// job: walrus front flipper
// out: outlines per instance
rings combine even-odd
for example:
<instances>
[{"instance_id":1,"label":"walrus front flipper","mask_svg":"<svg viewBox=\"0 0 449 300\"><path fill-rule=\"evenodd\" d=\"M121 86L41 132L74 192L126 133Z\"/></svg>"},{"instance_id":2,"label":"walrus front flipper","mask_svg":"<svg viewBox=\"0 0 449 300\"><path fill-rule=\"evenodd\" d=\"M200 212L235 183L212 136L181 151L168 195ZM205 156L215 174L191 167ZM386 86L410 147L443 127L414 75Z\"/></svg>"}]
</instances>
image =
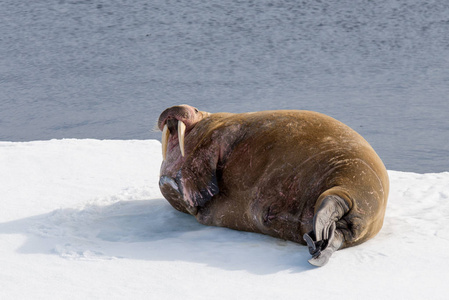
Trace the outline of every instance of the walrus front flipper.
<instances>
[{"instance_id":1,"label":"walrus front flipper","mask_svg":"<svg viewBox=\"0 0 449 300\"><path fill-rule=\"evenodd\" d=\"M340 248L343 242L343 236L336 228L336 223L343 215L349 211L349 206L341 197L334 195L329 195L324 198L313 219L314 226L314 230L304 235L304 239L308 245L310 254L314 257L308 261L313 265L318 266L322 266L327 263L332 253Z\"/></svg>"},{"instance_id":2,"label":"walrus front flipper","mask_svg":"<svg viewBox=\"0 0 449 300\"><path fill-rule=\"evenodd\" d=\"M179 186L179 183L174 179L168 176L164 175L160 177L159 184L160 190L163 195L175 209L182 212L192 214L196 214L196 208L185 205Z\"/></svg>"},{"instance_id":3,"label":"walrus front flipper","mask_svg":"<svg viewBox=\"0 0 449 300\"><path fill-rule=\"evenodd\" d=\"M180 192L183 196L185 202L189 204L192 207L203 206L207 202L215 195L219 193L217 178L215 172L211 174L207 174L203 175L203 181L199 180L198 181L192 180L184 180L182 170L180 170L177 175L176 180L179 184L179 188ZM186 170L183 174L189 174L190 170Z\"/></svg>"}]
</instances>

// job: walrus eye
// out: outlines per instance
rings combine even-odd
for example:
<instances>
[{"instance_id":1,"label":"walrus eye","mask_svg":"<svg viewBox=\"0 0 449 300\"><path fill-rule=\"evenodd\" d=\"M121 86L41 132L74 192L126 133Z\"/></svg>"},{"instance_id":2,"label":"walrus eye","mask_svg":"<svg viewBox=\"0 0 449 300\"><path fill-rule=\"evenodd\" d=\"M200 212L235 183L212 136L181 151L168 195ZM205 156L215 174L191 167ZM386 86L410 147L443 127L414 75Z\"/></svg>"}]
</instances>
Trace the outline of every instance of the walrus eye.
<instances>
[{"instance_id":1,"label":"walrus eye","mask_svg":"<svg viewBox=\"0 0 449 300\"><path fill-rule=\"evenodd\" d=\"M195 113L198 113L200 111L196 108L194 108Z\"/></svg>"}]
</instances>

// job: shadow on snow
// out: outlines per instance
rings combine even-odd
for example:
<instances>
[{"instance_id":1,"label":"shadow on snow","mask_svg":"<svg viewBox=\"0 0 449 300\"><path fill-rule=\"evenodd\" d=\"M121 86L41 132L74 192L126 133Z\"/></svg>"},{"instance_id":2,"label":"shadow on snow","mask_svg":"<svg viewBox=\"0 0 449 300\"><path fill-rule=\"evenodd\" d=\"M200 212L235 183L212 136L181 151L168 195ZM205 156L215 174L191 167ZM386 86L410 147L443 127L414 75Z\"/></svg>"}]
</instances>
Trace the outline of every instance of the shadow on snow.
<instances>
[{"instance_id":1,"label":"shadow on snow","mask_svg":"<svg viewBox=\"0 0 449 300\"><path fill-rule=\"evenodd\" d=\"M79 209L68 208L56 210L50 213L0 224L0 234L21 234L27 237L26 241L17 251L24 254L39 253L58 255L63 258L73 260L92 260L135 259L158 261L185 261L198 263L229 270L245 270L258 274L267 274L285 270L292 272L299 272L313 269L307 262L309 256L307 248L298 244L258 234L201 225L192 216L176 211L163 198L154 200L120 201L106 206L91 204Z\"/></svg>"}]
</instances>

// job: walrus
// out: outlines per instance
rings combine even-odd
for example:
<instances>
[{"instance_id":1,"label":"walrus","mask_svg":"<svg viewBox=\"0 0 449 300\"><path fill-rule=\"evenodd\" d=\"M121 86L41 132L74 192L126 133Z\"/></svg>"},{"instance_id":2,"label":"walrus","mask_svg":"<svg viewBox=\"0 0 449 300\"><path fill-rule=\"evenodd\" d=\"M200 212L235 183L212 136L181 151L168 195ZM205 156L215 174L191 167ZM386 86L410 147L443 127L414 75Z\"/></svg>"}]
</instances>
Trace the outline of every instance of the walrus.
<instances>
[{"instance_id":1,"label":"walrus","mask_svg":"<svg viewBox=\"0 0 449 300\"><path fill-rule=\"evenodd\" d=\"M360 244L375 236L382 227L389 190L388 174L382 161L366 140L347 125L321 113L301 110L286 110L243 113L210 113L201 111L189 105L172 106L161 113L157 124L162 133L162 148L163 160L160 171L159 187L163 195L176 210L193 215L201 224L226 227L237 230L259 233L307 245L311 256L309 262L316 266L324 266L336 250Z\"/></svg>"}]
</instances>

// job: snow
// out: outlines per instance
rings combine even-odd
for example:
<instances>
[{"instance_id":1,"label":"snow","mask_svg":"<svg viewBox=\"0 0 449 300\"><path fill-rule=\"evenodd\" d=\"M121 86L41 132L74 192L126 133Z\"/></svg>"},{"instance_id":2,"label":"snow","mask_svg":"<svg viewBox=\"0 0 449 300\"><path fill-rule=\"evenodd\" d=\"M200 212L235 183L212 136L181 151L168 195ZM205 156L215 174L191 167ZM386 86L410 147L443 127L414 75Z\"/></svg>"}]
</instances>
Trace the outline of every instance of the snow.
<instances>
[{"instance_id":1,"label":"snow","mask_svg":"<svg viewBox=\"0 0 449 300\"><path fill-rule=\"evenodd\" d=\"M449 291L447 280L449 264L449 172L422 174L390 171L391 189L384 228L375 238L359 246L336 252L326 267L314 268L307 263L309 255L305 246L257 234L200 225L193 217L176 211L163 198L158 188L158 176L161 159L160 143L155 140L120 140L64 139L58 140L23 142L0 142L0 198L2 202L0 213L0 299L273 299L299 299L445 299Z\"/></svg>"}]
</instances>

